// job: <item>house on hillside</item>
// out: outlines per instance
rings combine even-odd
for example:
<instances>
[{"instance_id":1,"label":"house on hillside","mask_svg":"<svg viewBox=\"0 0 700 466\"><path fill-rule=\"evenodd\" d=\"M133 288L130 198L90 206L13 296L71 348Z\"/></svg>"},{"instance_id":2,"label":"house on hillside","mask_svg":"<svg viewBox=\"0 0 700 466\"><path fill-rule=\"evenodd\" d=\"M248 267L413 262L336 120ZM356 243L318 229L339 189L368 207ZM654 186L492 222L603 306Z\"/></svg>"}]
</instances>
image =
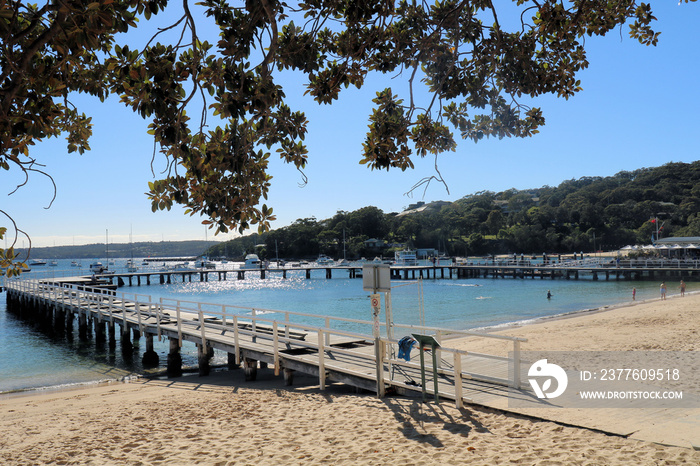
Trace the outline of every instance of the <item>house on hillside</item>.
<instances>
[{"instance_id":1,"label":"house on hillside","mask_svg":"<svg viewBox=\"0 0 700 466\"><path fill-rule=\"evenodd\" d=\"M366 241L365 239L364 244L366 248L374 250L378 250L384 248L386 243L385 242L385 241L378 239L372 238L367 240Z\"/></svg>"}]
</instances>

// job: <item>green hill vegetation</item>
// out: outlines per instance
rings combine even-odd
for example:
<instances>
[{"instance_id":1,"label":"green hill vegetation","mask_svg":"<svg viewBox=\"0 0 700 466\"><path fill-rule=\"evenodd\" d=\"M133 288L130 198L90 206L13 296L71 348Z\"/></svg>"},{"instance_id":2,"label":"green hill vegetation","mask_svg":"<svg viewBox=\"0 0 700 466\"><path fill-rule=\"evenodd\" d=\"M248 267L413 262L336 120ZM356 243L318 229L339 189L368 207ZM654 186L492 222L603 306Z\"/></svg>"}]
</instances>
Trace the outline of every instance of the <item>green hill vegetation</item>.
<instances>
[{"instance_id":1,"label":"green hill vegetation","mask_svg":"<svg viewBox=\"0 0 700 466\"><path fill-rule=\"evenodd\" d=\"M242 258L246 253L255 252L264 258L314 258L323 253L338 259L344 256L349 259L387 254L404 247L437 249L440 253L459 256L509 253L526 254L585 252L616 249L629 244L649 244L657 227L661 227L660 237L681 236L700 236L700 162L688 163L669 163L660 167L625 171L609 177L586 177L565 181L558 186L524 190L513 189L497 193L488 191L475 193L453 202L438 202L420 205L400 213L385 213L377 207L365 207L352 212L340 211L331 218L323 220L312 218L299 219L292 224L261 235L256 234L217 244L208 250L212 257ZM650 222L657 217L658 223Z\"/></svg>"},{"instance_id":2,"label":"green hill vegetation","mask_svg":"<svg viewBox=\"0 0 700 466\"><path fill-rule=\"evenodd\" d=\"M112 258L127 258L132 256L137 258L150 257L195 257L204 253L211 242L199 241L165 241L159 242L110 243L108 247L103 243L73 246L36 247L31 249L31 258L52 259L82 259L105 258L107 254ZM18 250L20 259L26 257L26 251L20 248Z\"/></svg>"}]
</instances>

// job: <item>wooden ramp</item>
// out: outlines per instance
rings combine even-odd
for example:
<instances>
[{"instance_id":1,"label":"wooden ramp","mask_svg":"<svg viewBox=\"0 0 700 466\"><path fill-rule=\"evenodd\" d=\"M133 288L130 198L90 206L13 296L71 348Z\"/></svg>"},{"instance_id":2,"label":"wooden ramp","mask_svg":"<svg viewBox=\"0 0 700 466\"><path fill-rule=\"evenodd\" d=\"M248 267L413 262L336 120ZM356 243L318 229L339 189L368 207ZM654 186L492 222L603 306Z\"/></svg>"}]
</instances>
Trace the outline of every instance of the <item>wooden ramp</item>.
<instances>
[{"instance_id":1,"label":"wooden ramp","mask_svg":"<svg viewBox=\"0 0 700 466\"><path fill-rule=\"evenodd\" d=\"M534 393L520 380L530 362L520 361L520 345L525 340L484 334L478 336L513 340L513 358L469 353L443 346L434 351L424 351L424 365L420 363L420 348L414 345L409 361L396 357L398 341L388 338L375 339L369 335L339 330L337 323L362 322L371 326L372 322L316 316L325 325L313 325L302 319L306 314L169 300L151 302L150 297L115 293L100 289L91 291L81 287L28 280L7 281L8 299L39 318L56 321L56 314L70 313L79 317L79 322L89 319L100 324L121 325L122 333L137 329L147 340L146 348L154 337L170 339L171 354L178 351L183 341L193 342L200 350L200 365L209 363L206 355L213 349L228 353L231 364L243 364L247 380L254 380L258 369L268 367L291 384L295 370L318 378L321 390L330 382L339 382L383 395L388 391L425 397L426 401L449 400L460 406L468 403L652 442L688 447L700 444L700 409L622 409L612 406L604 409L538 408L513 408L509 402L515 399L534 399ZM447 329L423 328L415 330L438 336L455 331Z\"/></svg>"}]
</instances>

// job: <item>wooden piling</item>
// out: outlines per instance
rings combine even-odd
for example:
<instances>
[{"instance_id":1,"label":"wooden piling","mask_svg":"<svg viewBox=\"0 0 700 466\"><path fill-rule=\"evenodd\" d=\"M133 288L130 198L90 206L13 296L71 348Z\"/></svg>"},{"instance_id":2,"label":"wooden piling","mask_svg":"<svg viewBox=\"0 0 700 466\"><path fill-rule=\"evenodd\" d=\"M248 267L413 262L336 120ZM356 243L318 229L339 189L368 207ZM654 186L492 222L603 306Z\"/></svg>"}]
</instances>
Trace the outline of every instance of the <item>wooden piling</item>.
<instances>
[{"instance_id":1,"label":"wooden piling","mask_svg":"<svg viewBox=\"0 0 700 466\"><path fill-rule=\"evenodd\" d=\"M159 358L158 354L154 350L154 346L153 339L154 335L149 333L145 333L146 350L142 357L142 363L144 367L157 367L159 363Z\"/></svg>"},{"instance_id":2,"label":"wooden piling","mask_svg":"<svg viewBox=\"0 0 700 466\"><path fill-rule=\"evenodd\" d=\"M168 377L178 377L182 375L182 357L181 359L179 340L177 337L169 337L169 351L167 359L167 373Z\"/></svg>"},{"instance_id":3,"label":"wooden piling","mask_svg":"<svg viewBox=\"0 0 700 466\"><path fill-rule=\"evenodd\" d=\"M245 374L245 381L255 381L257 377L257 360L249 358L244 358L243 363Z\"/></svg>"}]
</instances>

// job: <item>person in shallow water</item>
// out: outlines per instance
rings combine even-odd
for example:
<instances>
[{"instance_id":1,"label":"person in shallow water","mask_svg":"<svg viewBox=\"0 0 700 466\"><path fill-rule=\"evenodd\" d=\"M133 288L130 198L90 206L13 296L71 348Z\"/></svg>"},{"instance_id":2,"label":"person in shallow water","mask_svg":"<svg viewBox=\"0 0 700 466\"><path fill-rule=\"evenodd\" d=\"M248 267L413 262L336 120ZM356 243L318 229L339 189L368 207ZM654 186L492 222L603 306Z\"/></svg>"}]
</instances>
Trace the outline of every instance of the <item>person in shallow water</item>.
<instances>
[{"instance_id":1,"label":"person in shallow water","mask_svg":"<svg viewBox=\"0 0 700 466\"><path fill-rule=\"evenodd\" d=\"M549 289L547 292L547 299L551 299L552 297L551 291Z\"/></svg>"}]
</instances>

